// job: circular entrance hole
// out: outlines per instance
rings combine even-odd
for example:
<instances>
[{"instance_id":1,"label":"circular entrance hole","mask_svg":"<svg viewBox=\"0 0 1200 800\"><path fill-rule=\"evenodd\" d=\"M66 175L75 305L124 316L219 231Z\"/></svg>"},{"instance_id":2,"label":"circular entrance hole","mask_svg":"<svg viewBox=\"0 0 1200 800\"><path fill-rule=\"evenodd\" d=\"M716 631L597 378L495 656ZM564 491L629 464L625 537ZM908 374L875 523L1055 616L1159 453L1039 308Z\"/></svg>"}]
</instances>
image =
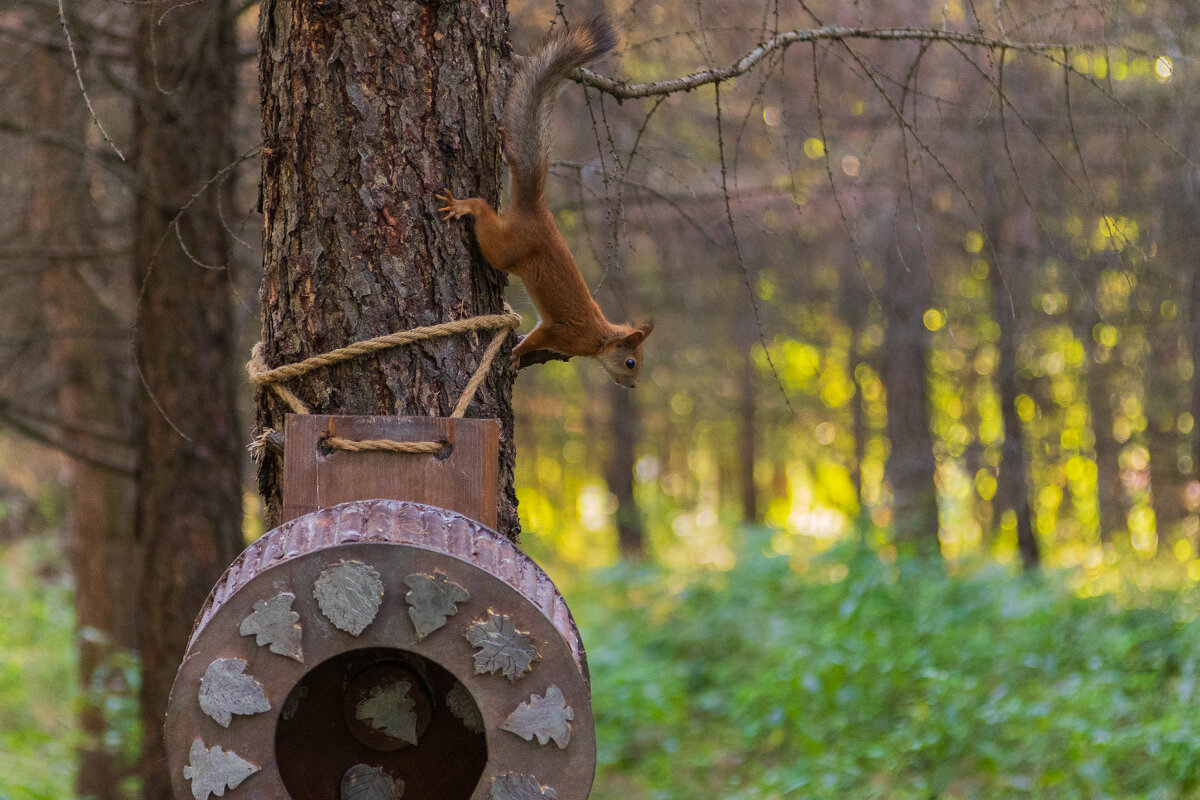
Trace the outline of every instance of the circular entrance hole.
<instances>
[{"instance_id":1,"label":"circular entrance hole","mask_svg":"<svg viewBox=\"0 0 1200 800\"><path fill-rule=\"evenodd\" d=\"M388 794L408 800L469 800L488 760L481 714L469 691L447 670L418 654L395 648L368 648L343 653L315 667L297 684L282 707L275 737L276 758L282 780L292 800L354 800L359 797L388 799ZM370 782L371 794L360 787Z\"/></svg>"}]
</instances>

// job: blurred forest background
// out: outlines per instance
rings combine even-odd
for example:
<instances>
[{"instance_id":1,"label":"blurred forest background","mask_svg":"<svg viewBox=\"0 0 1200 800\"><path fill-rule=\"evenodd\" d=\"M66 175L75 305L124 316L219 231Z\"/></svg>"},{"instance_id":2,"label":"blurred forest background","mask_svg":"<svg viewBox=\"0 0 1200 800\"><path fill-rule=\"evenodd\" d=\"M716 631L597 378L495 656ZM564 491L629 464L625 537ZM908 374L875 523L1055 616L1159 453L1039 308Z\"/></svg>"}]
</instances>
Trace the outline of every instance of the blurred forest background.
<instances>
[{"instance_id":1,"label":"blurred forest background","mask_svg":"<svg viewBox=\"0 0 1200 800\"><path fill-rule=\"evenodd\" d=\"M550 203L600 303L613 319L655 318L641 386L627 392L585 359L522 371L514 391L521 542L561 586L582 627L592 666L600 752L596 798L1133 798L1195 797L1200 787L1200 257L1200 4L1175 0L795 0L624 0L615 7L624 43L594 70L625 88L735 64L718 78L617 99L603 79L569 86L557 105ZM145 781L156 760L141 720L142 675L178 666L145 632L157 502L233 522L238 545L264 532L251 457L253 393L240 370L260 332L258 290L262 266L256 1L1 0L0 206L0 799L163 797ZM511 0L514 50L527 53L557 14L550 2ZM190 575L189 559L221 571L237 550L193 538L173 568ZM199 419L222 433L219 447L195 447L184 431L147 432ZM191 487L230 473L240 490L202 508ZM148 475L163 440L186 462ZM533 323L534 307L516 284L509 301ZM197 607L152 607L189 625ZM216 576L197 572L201 599Z\"/></svg>"}]
</instances>

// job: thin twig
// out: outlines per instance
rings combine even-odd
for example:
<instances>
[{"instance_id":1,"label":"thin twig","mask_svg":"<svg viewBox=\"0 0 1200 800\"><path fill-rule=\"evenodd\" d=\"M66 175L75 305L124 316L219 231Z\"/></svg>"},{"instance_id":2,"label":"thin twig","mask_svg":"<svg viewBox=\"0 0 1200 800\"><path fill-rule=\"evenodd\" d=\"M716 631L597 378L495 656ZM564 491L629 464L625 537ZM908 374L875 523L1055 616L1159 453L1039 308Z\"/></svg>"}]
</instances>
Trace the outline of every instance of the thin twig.
<instances>
[{"instance_id":1,"label":"thin twig","mask_svg":"<svg viewBox=\"0 0 1200 800\"><path fill-rule=\"evenodd\" d=\"M58 0L58 13L61 26L65 37L67 48L70 54L75 75L84 100L92 119L106 141L118 155L122 161L126 160L124 154L108 134L101 122L93 106L85 86L67 21L63 0Z\"/></svg>"}]
</instances>

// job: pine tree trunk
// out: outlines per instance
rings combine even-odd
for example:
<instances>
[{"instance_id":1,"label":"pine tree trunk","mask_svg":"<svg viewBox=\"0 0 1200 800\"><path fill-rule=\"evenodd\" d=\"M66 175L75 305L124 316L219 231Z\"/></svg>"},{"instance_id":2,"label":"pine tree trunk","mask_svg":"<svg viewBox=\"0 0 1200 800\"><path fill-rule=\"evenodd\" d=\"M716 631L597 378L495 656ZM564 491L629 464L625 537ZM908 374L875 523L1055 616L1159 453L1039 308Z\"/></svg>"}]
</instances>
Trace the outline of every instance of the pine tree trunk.
<instances>
[{"instance_id":1,"label":"pine tree trunk","mask_svg":"<svg viewBox=\"0 0 1200 800\"><path fill-rule=\"evenodd\" d=\"M634 392L609 380L608 385L610 400L609 438L611 445L606 477L609 489L617 499L615 515L619 549L623 558L637 560L645 557L646 549L641 511L634 495L634 483L636 448L641 432L640 416Z\"/></svg>"},{"instance_id":2,"label":"pine tree trunk","mask_svg":"<svg viewBox=\"0 0 1200 800\"><path fill-rule=\"evenodd\" d=\"M238 382L229 275L223 267L229 255L229 239L219 213L218 185L195 193L234 159L229 143L236 60L229 0L205 3L180 3L170 8L154 2L138 5L135 54L140 93L135 128L139 190L135 218L135 264L140 293L136 334L136 355L144 383L138 411L141 429L137 522L142 551L140 646L142 660L143 796L149 800L171 798L162 731L167 699L194 620L215 581L242 547L240 467L245 455L234 404Z\"/></svg>"},{"instance_id":3,"label":"pine tree trunk","mask_svg":"<svg viewBox=\"0 0 1200 800\"><path fill-rule=\"evenodd\" d=\"M857 505L857 522L861 533L865 533L868 514L863 495L863 464L869 432L865 400L859 375L859 367L868 365L861 348L861 341L872 299L861 274L842 274L840 278L838 301L838 313L848 328L849 338L847 370L854 389L851 400L853 448L853 460L850 477Z\"/></svg>"},{"instance_id":4,"label":"pine tree trunk","mask_svg":"<svg viewBox=\"0 0 1200 800\"><path fill-rule=\"evenodd\" d=\"M1093 260L1073 264L1080 284L1080 306L1072 315L1075 325L1075 336L1083 345L1087 364L1086 393L1094 442L1093 448L1097 472L1097 500L1099 511L1099 538L1102 543L1110 542L1116 532L1126 530L1129 499L1121 480L1120 445L1113 437L1113 395L1110 384L1111 360L1101 361L1101 349L1096 337L1096 327L1101 321L1098 305L1098 293L1102 266Z\"/></svg>"},{"instance_id":5,"label":"pine tree trunk","mask_svg":"<svg viewBox=\"0 0 1200 800\"><path fill-rule=\"evenodd\" d=\"M1040 560L1040 547L1033 528L1033 514L1029 498L1029 482L1024 429L1016 406L1020 392L1016 361L1021 314L1028 305L1029 273L1025 267L1030 254L1026 246L1020 219L1004 218L998 213L1003 204L992 207L993 215L987 226L988 237L1004 262L990 264L989 277L992 297L993 317L998 327L996 382L999 396L1004 437L1002 445L994 507L1003 511L1012 510L1016 519L1017 548L1025 570L1037 568ZM989 196L996 200L999 190L993 177L988 174Z\"/></svg>"},{"instance_id":6,"label":"pine tree trunk","mask_svg":"<svg viewBox=\"0 0 1200 800\"><path fill-rule=\"evenodd\" d=\"M497 203L500 186L500 119L507 53L505 4L370 2L351 0L308 3L265 0L260 12L263 159L264 273L262 288L264 358L272 368L389 332L502 311L505 278L481 259L467 223L441 221L435 194L443 189ZM295 378L287 384L315 413L449 415L492 333L415 343ZM519 531L513 487L511 380L505 346L467 414L501 420L499 529L514 539ZM258 472L270 527L279 521L281 458L268 454ZM286 408L268 391L258 392L258 425L283 430Z\"/></svg>"},{"instance_id":7,"label":"pine tree trunk","mask_svg":"<svg viewBox=\"0 0 1200 800\"><path fill-rule=\"evenodd\" d=\"M739 476L742 516L742 522L751 525L758 525L761 520L757 487L755 479L755 467L758 455L756 371L751 345L745 347L741 354L742 366L739 383L740 395L740 437L736 444L736 450L739 460Z\"/></svg>"},{"instance_id":8,"label":"pine tree trunk","mask_svg":"<svg viewBox=\"0 0 1200 800\"><path fill-rule=\"evenodd\" d=\"M891 448L885 467L885 476L892 489L893 526L897 546L902 552L924 556L936 556L940 553L938 506L932 436L929 426L927 372L928 333L923 320L924 311L930 307L929 271L910 218L903 218L885 232L897 235L900 241L880 247L885 277L884 289L880 297L886 322L881 358L883 366L882 377L886 392L887 430Z\"/></svg>"},{"instance_id":9,"label":"pine tree trunk","mask_svg":"<svg viewBox=\"0 0 1200 800\"><path fill-rule=\"evenodd\" d=\"M1177 418L1189 405L1184 390L1185 384L1180 368L1183 355L1181 348L1184 332L1179 326L1178 316L1164 318L1160 310L1164 301L1173 302L1187 290L1172 269L1171 275L1152 275L1142 283L1151 294L1150 307L1153 316L1147 325L1146 337L1151 351L1145 365L1146 394L1144 406L1147 419L1146 441L1149 452L1150 485L1160 552L1166 552L1186 515L1185 494L1187 477L1179 468L1182 440L1177 428ZM1187 225L1182 223L1177 229L1164 232L1164 261L1172 266L1179 265L1181 274L1186 261L1178 244ZM1166 284L1160 288L1154 284Z\"/></svg>"},{"instance_id":10,"label":"pine tree trunk","mask_svg":"<svg viewBox=\"0 0 1200 800\"><path fill-rule=\"evenodd\" d=\"M114 338L71 335L72 330L116 331L118 324L81 276L78 262L55 257L55 250L82 253L99 249L91 235L97 220L88 185L88 168L82 155L88 121L76 81L64 58L39 48L31 56L30 116L43 131L58 133L66 148L40 141L29 145L29 171L38 178L31 183L26 225L33 251L45 254L38 282L49 335L49 359L56 386L57 414L64 424L61 437L73 452L97 456L94 461L67 460L66 477L69 510L66 539L74 581L78 680L83 691L75 716L79 734L76 794L96 800L121 799L120 779L130 766L120 762L119 750L105 740L110 724L104 703L111 697L105 671L113 655L135 647L136 561L129 556L133 551L133 475L99 465L132 463L130 449L130 376L125 342ZM51 14L45 14L44 25L58 24Z\"/></svg>"}]
</instances>

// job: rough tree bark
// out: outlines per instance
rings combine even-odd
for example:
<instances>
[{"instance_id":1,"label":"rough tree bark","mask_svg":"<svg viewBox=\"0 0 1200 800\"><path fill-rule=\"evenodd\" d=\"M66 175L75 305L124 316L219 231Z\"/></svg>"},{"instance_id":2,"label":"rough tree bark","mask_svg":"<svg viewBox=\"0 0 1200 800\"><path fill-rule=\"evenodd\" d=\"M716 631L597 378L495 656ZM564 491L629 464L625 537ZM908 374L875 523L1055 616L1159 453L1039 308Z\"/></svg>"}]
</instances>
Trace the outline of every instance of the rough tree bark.
<instances>
[{"instance_id":1,"label":"rough tree bark","mask_svg":"<svg viewBox=\"0 0 1200 800\"><path fill-rule=\"evenodd\" d=\"M42 253L39 286L49 337L49 360L56 386L56 412L64 424L61 437L73 452L97 456L94 460L69 459L66 464L69 517L65 536L74 580L78 677L82 696L75 715L80 736L75 791L80 798L115 800L125 797L119 781L131 766L121 763L119 751L106 741L109 723L104 705L111 692L129 688L115 684L110 660L121 651L132 651L136 644L135 611L137 567L129 555L133 550L133 474L102 467L101 463L132 466L130 420L131 388L127 343L112 338L71 335L71 331L90 330L117 331L118 322L81 275L81 269L93 270L99 265L58 257L55 252L99 250L92 234L98 219L88 186L88 170L82 147L90 121L66 56L40 49L31 54L29 116L38 129L59 134L65 148L39 140L30 145L28 169L38 179L31 183L25 223L32 251ZM52 14L46 13L42 24L56 24Z\"/></svg>"},{"instance_id":2,"label":"rough tree bark","mask_svg":"<svg viewBox=\"0 0 1200 800\"><path fill-rule=\"evenodd\" d=\"M216 579L241 549L242 510L239 467L245 455L235 413L235 391L238 383L229 273L224 269L230 245L219 211L219 187L212 185L193 199L194 194L233 160L230 144L230 113L234 102L236 54L231 3L224 0L202 3L145 3L136 7L135 61L140 93L134 121L139 191L134 224L136 278L140 292L136 333L136 356L144 382L139 405L141 436L138 482L137 532L142 548L140 647L142 662L141 716L145 730L141 767L144 799L164 800L171 795L161 731L169 691L195 617Z\"/></svg>"},{"instance_id":3,"label":"rough tree bark","mask_svg":"<svg viewBox=\"0 0 1200 800\"><path fill-rule=\"evenodd\" d=\"M886 392L887 431L891 448L885 467L885 477L892 489L893 528L897 547L901 552L922 556L940 555L938 505L932 435L929 427L927 371L928 332L922 318L931 301L930 277L917 231L913 229L910 211L900 210L900 218L880 234L891 233L896 237L892 245L883 244L878 248L883 262L884 288L880 296L886 324L881 356L883 381Z\"/></svg>"},{"instance_id":4,"label":"rough tree bark","mask_svg":"<svg viewBox=\"0 0 1200 800\"><path fill-rule=\"evenodd\" d=\"M272 368L388 332L502 311L505 277L484 263L464 222L442 222L434 194L443 189L497 203L500 186L500 116L508 55L505 3L375 3L353 0L311 3L265 0L259 15L263 156L264 272L262 287L264 358ZM426 341L314 372L287 384L315 413L449 415L492 333ZM499 529L514 539L519 533L513 479L511 385L505 346L467 414L501 421ZM278 524L282 459L267 454L258 473L269 525ZM258 425L282 431L286 409L270 392L258 392Z\"/></svg>"}]
</instances>

